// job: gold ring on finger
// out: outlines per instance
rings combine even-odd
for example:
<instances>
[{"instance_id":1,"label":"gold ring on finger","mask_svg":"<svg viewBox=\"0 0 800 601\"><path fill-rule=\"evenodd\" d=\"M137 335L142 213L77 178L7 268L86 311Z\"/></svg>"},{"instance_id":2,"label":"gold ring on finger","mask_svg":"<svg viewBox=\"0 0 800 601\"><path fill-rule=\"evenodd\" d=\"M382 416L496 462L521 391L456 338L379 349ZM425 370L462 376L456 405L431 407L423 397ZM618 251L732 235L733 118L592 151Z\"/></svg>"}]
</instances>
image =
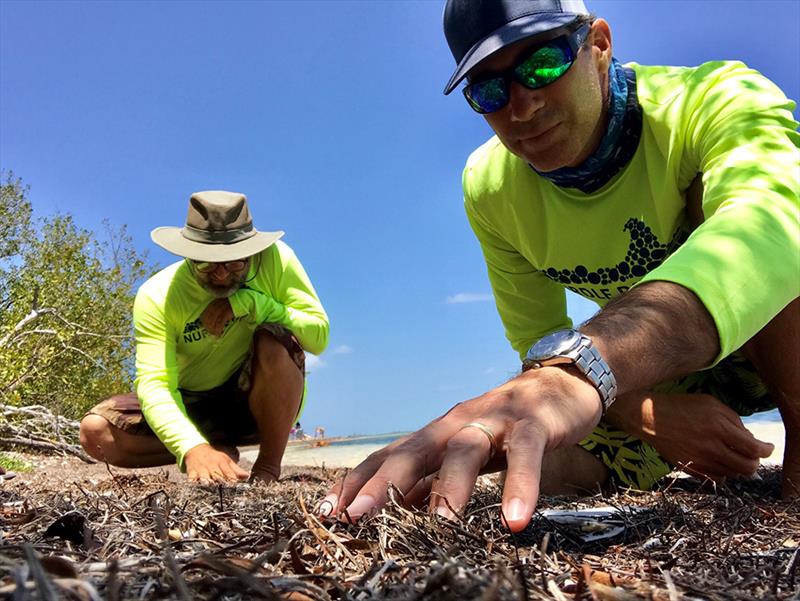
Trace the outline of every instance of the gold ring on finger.
<instances>
[{"instance_id":1,"label":"gold ring on finger","mask_svg":"<svg viewBox=\"0 0 800 601\"><path fill-rule=\"evenodd\" d=\"M494 434L490 428L483 424L479 422L470 422L461 427L459 431L468 428L476 428L483 432L487 437L490 443L490 458L493 457L496 452L496 438Z\"/></svg>"}]
</instances>

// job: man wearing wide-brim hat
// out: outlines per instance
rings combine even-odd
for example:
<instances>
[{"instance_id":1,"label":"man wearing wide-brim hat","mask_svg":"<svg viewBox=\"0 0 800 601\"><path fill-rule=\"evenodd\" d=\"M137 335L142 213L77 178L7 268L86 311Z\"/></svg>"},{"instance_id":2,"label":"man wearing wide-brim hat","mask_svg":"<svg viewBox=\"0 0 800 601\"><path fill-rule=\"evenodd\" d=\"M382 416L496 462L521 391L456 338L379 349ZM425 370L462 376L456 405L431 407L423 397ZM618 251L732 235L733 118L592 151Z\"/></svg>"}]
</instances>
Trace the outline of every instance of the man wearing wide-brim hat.
<instances>
[{"instance_id":1,"label":"man wearing wide-brim hat","mask_svg":"<svg viewBox=\"0 0 800 601\"><path fill-rule=\"evenodd\" d=\"M329 321L311 282L291 248L279 240L284 232L261 232L254 228L245 195L223 191L206 191L192 194L185 227L158 227L150 234L155 244L185 259L174 263L143 283L137 294L133 312L136 342L136 392L113 397L96 405L80 423L81 445L94 458L122 467L162 466L176 460L191 480L224 482L246 479L249 474L238 465L237 445L258 444L261 449L249 475L253 480L277 480L289 433L304 403L305 350L319 355L328 343Z\"/></svg>"}]
</instances>

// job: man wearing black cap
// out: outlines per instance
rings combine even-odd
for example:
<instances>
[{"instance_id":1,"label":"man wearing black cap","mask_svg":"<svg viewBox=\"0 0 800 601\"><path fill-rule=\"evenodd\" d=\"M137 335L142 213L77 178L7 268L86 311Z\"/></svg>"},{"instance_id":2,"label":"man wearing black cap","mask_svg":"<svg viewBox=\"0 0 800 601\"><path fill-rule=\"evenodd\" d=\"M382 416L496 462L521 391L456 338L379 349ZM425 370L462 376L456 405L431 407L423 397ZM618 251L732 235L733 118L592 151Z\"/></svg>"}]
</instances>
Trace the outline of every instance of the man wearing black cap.
<instances>
[{"instance_id":1,"label":"man wearing black cap","mask_svg":"<svg viewBox=\"0 0 800 601\"><path fill-rule=\"evenodd\" d=\"M610 25L589 15L582 0L448 0L444 15L445 35L458 65L445 89L446 95L465 79L464 97L497 134L470 156L463 177L465 208L484 255L495 300L509 340L523 361L523 373L501 387L458 405L421 430L370 457L327 497L320 510L357 516L385 502L388 481L414 502L432 489L431 509L448 517L465 506L479 472L507 468L502 508L508 526L517 531L529 522L540 490L554 493L594 489L610 480L646 490L675 466L719 480L753 472L774 447L752 437L737 415L779 407L786 429L783 493L787 497L800 493L800 335L798 197L798 138L791 103L771 82L739 62L715 62L691 68L624 66L612 57ZM571 290L601 304L603 310L576 331L566 313L565 290Z\"/></svg>"},{"instance_id":2,"label":"man wearing black cap","mask_svg":"<svg viewBox=\"0 0 800 601\"><path fill-rule=\"evenodd\" d=\"M329 325L325 312L303 268L291 248L279 240L284 232L260 232L254 228L245 195L223 191L204 191L192 195L185 227L158 227L150 234L155 243L183 259L159 272L140 287L133 307L136 344L136 393L115 396L95 406L81 422L81 444L95 458L124 468L164 465L176 460L192 481L234 481L247 478L249 474L239 467L237 445L259 444L259 453L250 472L251 479L270 481L277 479L289 432L303 407L305 350L318 354L327 346Z\"/></svg>"}]
</instances>

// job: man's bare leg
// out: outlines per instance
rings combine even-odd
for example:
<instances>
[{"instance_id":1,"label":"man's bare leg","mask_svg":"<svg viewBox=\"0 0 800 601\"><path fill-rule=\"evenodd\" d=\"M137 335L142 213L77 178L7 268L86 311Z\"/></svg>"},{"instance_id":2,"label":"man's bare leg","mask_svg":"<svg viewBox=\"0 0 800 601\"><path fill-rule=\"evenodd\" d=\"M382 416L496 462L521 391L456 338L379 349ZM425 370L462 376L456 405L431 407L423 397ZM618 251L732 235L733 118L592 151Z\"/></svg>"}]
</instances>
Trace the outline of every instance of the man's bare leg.
<instances>
[{"instance_id":1,"label":"man's bare leg","mask_svg":"<svg viewBox=\"0 0 800 601\"><path fill-rule=\"evenodd\" d=\"M255 333L251 389L249 397L249 405L258 427L260 442L260 450L251 471L251 479L256 480L273 481L279 477L281 461L288 439L291 428L295 421L302 397L304 380L302 374L284 346L267 332L260 330Z\"/></svg>"},{"instance_id":2,"label":"man's bare leg","mask_svg":"<svg viewBox=\"0 0 800 601\"><path fill-rule=\"evenodd\" d=\"M80 424L80 442L84 450L91 456L97 460L121 467L130 468L163 466L174 463L175 459L157 437L146 435L134 435L121 430L99 415L90 414L84 417Z\"/></svg>"},{"instance_id":3,"label":"man's bare leg","mask_svg":"<svg viewBox=\"0 0 800 601\"><path fill-rule=\"evenodd\" d=\"M596 457L578 445L549 450L543 457L540 487L540 493L546 495L576 495L581 496L592 495L608 482L610 470Z\"/></svg>"},{"instance_id":4,"label":"man's bare leg","mask_svg":"<svg viewBox=\"0 0 800 601\"><path fill-rule=\"evenodd\" d=\"M785 499L800 497L800 298L793 301L785 308L743 347L744 354L753 364L761 377L770 389L773 398L781 414L785 429L785 448L783 462L783 481L782 494Z\"/></svg>"}]
</instances>

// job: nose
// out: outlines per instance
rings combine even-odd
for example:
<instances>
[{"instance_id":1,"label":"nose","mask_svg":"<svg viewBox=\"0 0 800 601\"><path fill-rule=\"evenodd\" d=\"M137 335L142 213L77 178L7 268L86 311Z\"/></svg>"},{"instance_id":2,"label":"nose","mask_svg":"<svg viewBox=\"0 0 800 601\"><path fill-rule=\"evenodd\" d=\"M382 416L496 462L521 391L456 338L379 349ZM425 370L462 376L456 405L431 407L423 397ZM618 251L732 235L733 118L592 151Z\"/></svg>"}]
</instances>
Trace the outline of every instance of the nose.
<instances>
[{"instance_id":1,"label":"nose","mask_svg":"<svg viewBox=\"0 0 800 601\"><path fill-rule=\"evenodd\" d=\"M227 269L223 263L217 263L211 273L216 279L223 279L227 277L229 273Z\"/></svg>"},{"instance_id":2,"label":"nose","mask_svg":"<svg viewBox=\"0 0 800 601\"><path fill-rule=\"evenodd\" d=\"M509 90L510 97L509 102L509 112L511 121L518 122L526 122L531 120L534 116L544 105L544 101L543 94L538 90L533 90L525 87L517 82L512 80Z\"/></svg>"}]
</instances>

